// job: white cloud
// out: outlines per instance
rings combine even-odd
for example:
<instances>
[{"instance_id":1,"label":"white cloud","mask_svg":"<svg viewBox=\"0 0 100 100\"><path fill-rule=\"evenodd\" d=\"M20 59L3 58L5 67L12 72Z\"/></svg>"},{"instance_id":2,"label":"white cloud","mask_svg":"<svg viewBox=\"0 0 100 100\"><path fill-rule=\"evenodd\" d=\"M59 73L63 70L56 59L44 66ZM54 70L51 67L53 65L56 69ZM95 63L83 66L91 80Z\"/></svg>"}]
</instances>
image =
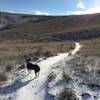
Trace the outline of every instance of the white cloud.
<instances>
[{"instance_id":1,"label":"white cloud","mask_svg":"<svg viewBox=\"0 0 100 100\"><path fill-rule=\"evenodd\" d=\"M87 14L100 13L100 7L93 7L95 8L91 8L84 10L72 11L67 11L67 13L65 14L70 15L76 15Z\"/></svg>"},{"instance_id":2,"label":"white cloud","mask_svg":"<svg viewBox=\"0 0 100 100\"><path fill-rule=\"evenodd\" d=\"M49 15L49 13L47 12L35 10L33 12L34 15Z\"/></svg>"},{"instance_id":3,"label":"white cloud","mask_svg":"<svg viewBox=\"0 0 100 100\"><path fill-rule=\"evenodd\" d=\"M78 8L85 9L86 8L82 0L77 0L76 3L77 3L76 7Z\"/></svg>"}]
</instances>

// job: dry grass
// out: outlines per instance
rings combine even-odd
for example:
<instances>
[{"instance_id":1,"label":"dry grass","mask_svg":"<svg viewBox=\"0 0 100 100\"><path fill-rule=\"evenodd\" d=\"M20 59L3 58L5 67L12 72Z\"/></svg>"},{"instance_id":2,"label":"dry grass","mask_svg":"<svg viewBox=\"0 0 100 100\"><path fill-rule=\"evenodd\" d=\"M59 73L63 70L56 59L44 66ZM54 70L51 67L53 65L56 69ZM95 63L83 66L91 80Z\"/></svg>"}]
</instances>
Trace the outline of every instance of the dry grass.
<instances>
[{"instance_id":1,"label":"dry grass","mask_svg":"<svg viewBox=\"0 0 100 100\"><path fill-rule=\"evenodd\" d=\"M14 69L15 69L15 65L13 64L8 63L7 65L6 63L5 70L7 72L8 72Z\"/></svg>"},{"instance_id":2,"label":"dry grass","mask_svg":"<svg viewBox=\"0 0 100 100\"><path fill-rule=\"evenodd\" d=\"M23 25L22 25L8 29L0 30L0 65L6 65L9 63L7 62L16 63L22 63L24 58L26 55L33 56L36 52L40 55L41 53L45 55L46 56L50 56L54 53L65 52L67 52L69 48L73 45L73 42L71 41L57 41L55 42L51 39L50 38L51 35L63 34L68 32L75 33L76 35L77 31L81 31L85 29L88 30L99 29L100 27L100 18L99 20L100 14L93 14L95 15L69 16L64 16L56 17L58 16L53 17L49 17L45 20L41 20L34 23L35 22L29 22ZM82 44L84 45L81 50L80 53L93 54L93 53L100 54L100 39L90 39L88 40L82 40L81 43Z\"/></svg>"},{"instance_id":3,"label":"dry grass","mask_svg":"<svg viewBox=\"0 0 100 100\"><path fill-rule=\"evenodd\" d=\"M68 81L72 80L72 79L71 75L67 74L67 72L63 71L62 75L62 79Z\"/></svg>"},{"instance_id":4,"label":"dry grass","mask_svg":"<svg viewBox=\"0 0 100 100\"><path fill-rule=\"evenodd\" d=\"M100 38L94 38L96 39L92 39L82 40L81 43L83 46L80 52L80 53L85 54L100 54Z\"/></svg>"},{"instance_id":5,"label":"dry grass","mask_svg":"<svg viewBox=\"0 0 100 100\"><path fill-rule=\"evenodd\" d=\"M25 41L7 41L3 42L0 42L0 64L3 65L8 65L8 63L22 63L24 59L24 58L26 55L33 56L34 56L36 52L44 54L46 56L50 56L52 54L60 52L64 52L68 51L69 47L73 45L73 43L68 41L64 42L66 41L62 42L45 42L47 43L43 42L33 43Z\"/></svg>"},{"instance_id":6,"label":"dry grass","mask_svg":"<svg viewBox=\"0 0 100 100\"><path fill-rule=\"evenodd\" d=\"M76 97L76 96L72 90L68 88L67 90L66 88L64 89L60 92L58 100L78 100Z\"/></svg>"},{"instance_id":7,"label":"dry grass","mask_svg":"<svg viewBox=\"0 0 100 100\"><path fill-rule=\"evenodd\" d=\"M56 78L56 74L53 72L51 72L48 77L48 80L49 82L54 80Z\"/></svg>"},{"instance_id":8,"label":"dry grass","mask_svg":"<svg viewBox=\"0 0 100 100\"><path fill-rule=\"evenodd\" d=\"M18 64L23 63L24 59L24 57L28 55L28 56L32 56L32 57L36 55L38 56L39 55L52 56L52 55L60 52L64 53L62 52L68 52L70 47L74 47L74 42L72 41L64 41L48 42L33 42L25 40L24 41L22 40L10 40L8 41L1 41L0 44L0 65L6 65L6 67L9 63L11 64L20 63ZM81 43L83 46L80 51L81 54L100 54L100 39L93 39L89 40L84 40L80 41L80 45Z\"/></svg>"},{"instance_id":9,"label":"dry grass","mask_svg":"<svg viewBox=\"0 0 100 100\"><path fill-rule=\"evenodd\" d=\"M7 81L7 77L4 73L0 73L0 82Z\"/></svg>"},{"instance_id":10,"label":"dry grass","mask_svg":"<svg viewBox=\"0 0 100 100\"><path fill-rule=\"evenodd\" d=\"M24 41L22 40L10 40L8 41L1 41L0 44L0 65L5 65L7 66L10 62L10 64L14 63L12 64L19 63L23 63L24 59L25 56L27 55L32 56L36 55L36 51L38 53L37 57L40 54L42 54L46 56L52 56L52 54L64 52L68 52L70 47L74 47L74 42L72 41L64 41L48 42L33 42L25 40ZM100 54L100 39L93 39L89 40L84 40L80 41L80 44L84 45L83 46L80 51L81 54Z\"/></svg>"}]
</instances>

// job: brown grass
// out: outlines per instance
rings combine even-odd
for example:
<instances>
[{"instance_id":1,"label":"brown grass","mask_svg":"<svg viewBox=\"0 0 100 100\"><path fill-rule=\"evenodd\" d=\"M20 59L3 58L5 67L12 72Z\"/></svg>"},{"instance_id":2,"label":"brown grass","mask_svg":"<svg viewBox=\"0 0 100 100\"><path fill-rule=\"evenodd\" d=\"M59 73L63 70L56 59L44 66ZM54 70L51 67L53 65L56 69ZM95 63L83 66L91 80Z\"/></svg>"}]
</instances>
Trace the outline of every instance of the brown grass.
<instances>
[{"instance_id":1,"label":"brown grass","mask_svg":"<svg viewBox=\"0 0 100 100\"><path fill-rule=\"evenodd\" d=\"M83 46L81 50L80 49L80 53L85 54L100 54L100 38L94 38L96 39L92 39L82 40L81 43Z\"/></svg>"},{"instance_id":2,"label":"brown grass","mask_svg":"<svg viewBox=\"0 0 100 100\"><path fill-rule=\"evenodd\" d=\"M5 65L7 66L10 62L10 64L14 63L12 64L19 63L23 63L24 59L25 56L27 55L32 56L36 55L36 51L37 52L41 54L44 54L46 56L52 56L52 54L55 54L61 52L59 53L63 52L61 53L66 52L68 52L70 47L74 47L74 42L70 41L64 41L48 42L33 42L25 40L24 41L22 40L11 40L7 41L7 40L5 41L1 41L0 44L0 65ZM80 41L80 44L84 45L83 46L79 52L79 53L84 54L100 54L100 40L99 38L97 39L84 40Z\"/></svg>"},{"instance_id":3,"label":"brown grass","mask_svg":"<svg viewBox=\"0 0 100 100\"><path fill-rule=\"evenodd\" d=\"M19 39L19 38L24 40L25 39L29 40L30 38L33 41L48 40L50 35L68 33L66 32L71 32L76 34L76 31L81 31L85 29L88 30L99 29L100 27L100 18L99 20L100 14L93 14L95 15L90 15L74 16L60 16L56 17L58 16L48 18L48 16L46 20L40 19L42 21L38 21L34 23L35 22L28 22L25 24L23 24L13 28L1 30L0 33L0 39L4 38L9 40L10 39Z\"/></svg>"},{"instance_id":4,"label":"brown grass","mask_svg":"<svg viewBox=\"0 0 100 100\"><path fill-rule=\"evenodd\" d=\"M68 51L69 47L73 45L73 43L68 41L60 42L43 42L33 43L25 41L24 42L22 41L7 41L3 42L0 42L0 64L7 65L8 65L9 62L10 64L13 63L13 64L16 63L22 63L24 59L24 58L26 55L33 56L35 55L36 51L37 51L44 54L46 56L50 56L50 54L52 54L60 52L64 52Z\"/></svg>"},{"instance_id":5,"label":"brown grass","mask_svg":"<svg viewBox=\"0 0 100 100\"><path fill-rule=\"evenodd\" d=\"M63 52L67 52L70 46L71 47L73 43L72 41L59 41L54 42L53 40L49 39L50 37L50 35L61 34L69 32L75 33L76 35L77 31L81 31L85 29L88 30L99 29L100 27L100 14L92 14L94 15L90 15L72 16L64 16L56 17L58 16L48 18L45 20L41 20L34 23L35 22L29 22L25 24L15 27L8 29L0 30L0 64L7 65L8 63L9 62L16 63L14 62L19 63L23 62L24 56L27 55L34 56L34 53L37 51L44 54L48 55L54 53ZM81 40L81 44L85 45L81 49L80 53L93 54L100 54L100 39L98 38L99 39L95 39Z\"/></svg>"},{"instance_id":6,"label":"brown grass","mask_svg":"<svg viewBox=\"0 0 100 100\"><path fill-rule=\"evenodd\" d=\"M33 42L25 40L24 41L22 40L23 41L19 40L21 41L16 40L12 41L14 40L10 40L8 41L1 41L0 44L0 63L1 65L5 65L7 66L10 62L10 64L14 63L12 64L17 63L23 63L24 59L24 58L26 55L33 56L34 56L36 52L41 53L39 54L44 54L46 56L51 56L52 54L64 52L68 52L70 47L74 47L74 42L70 41L64 41L48 42ZM99 39L84 40L80 41L80 44L84 45L83 46L79 52L79 53L84 54L100 54L100 39L98 38Z\"/></svg>"},{"instance_id":7,"label":"brown grass","mask_svg":"<svg viewBox=\"0 0 100 100\"><path fill-rule=\"evenodd\" d=\"M7 81L7 77L4 73L0 73L0 82Z\"/></svg>"}]
</instances>

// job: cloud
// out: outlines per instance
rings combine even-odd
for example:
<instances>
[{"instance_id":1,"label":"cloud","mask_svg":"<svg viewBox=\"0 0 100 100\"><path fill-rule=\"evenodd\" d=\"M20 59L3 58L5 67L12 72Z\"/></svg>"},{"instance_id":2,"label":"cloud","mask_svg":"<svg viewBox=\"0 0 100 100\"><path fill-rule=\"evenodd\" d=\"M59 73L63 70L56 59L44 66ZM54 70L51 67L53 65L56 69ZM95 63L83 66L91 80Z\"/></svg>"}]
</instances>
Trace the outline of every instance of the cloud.
<instances>
[{"instance_id":1,"label":"cloud","mask_svg":"<svg viewBox=\"0 0 100 100\"><path fill-rule=\"evenodd\" d=\"M77 0L76 3L77 3L76 7L78 8L85 9L86 8L82 0Z\"/></svg>"},{"instance_id":2,"label":"cloud","mask_svg":"<svg viewBox=\"0 0 100 100\"><path fill-rule=\"evenodd\" d=\"M65 14L70 15L76 15L87 14L100 13L100 7L96 7L94 8L89 8L85 10L81 10L71 11L67 11L67 13Z\"/></svg>"},{"instance_id":3,"label":"cloud","mask_svg":"<svg viewBox=\"0 0 100 100\"><path fill-rule=\"evenodd\" d=\"M34 15L49 15L49 13L47 12L35 10L33 12Z\"/></svg>"}]
</instances>

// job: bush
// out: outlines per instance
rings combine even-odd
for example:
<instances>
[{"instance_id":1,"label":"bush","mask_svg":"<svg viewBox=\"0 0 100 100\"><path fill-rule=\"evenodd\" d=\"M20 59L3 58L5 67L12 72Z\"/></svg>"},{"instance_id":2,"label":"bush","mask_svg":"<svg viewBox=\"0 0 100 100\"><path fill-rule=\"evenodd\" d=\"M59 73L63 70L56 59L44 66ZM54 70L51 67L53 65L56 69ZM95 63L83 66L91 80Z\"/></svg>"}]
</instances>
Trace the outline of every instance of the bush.
<instances>
[{"instance_id":1,"label":"bush","mask_svg":"<svg viewBox=\"0 0 100 100\"><path fill-rule=\"evenodd\" d=\"M7 77L4 73L0 73L0 82L7 81Z\"/></svg>"},{"instance_id":2,"label":"bush","mask_svg":"<svg viewBox=\"0 0 100 100\"><path fill-rule=\"evenodd\" d=\"M43 54L42 49L42 47L40 47L34 52L34 56L38 56L39 57Z\"/></svg>"},{"instance_id":3,"label":"bush","mask_svg":"<svg viewBox=\"0 0 100 100\"><path fill-rule=\"evenodd\" d=\"M96 73L100 75L100 69L96 69Z\"/></svg>"},{"instance_id":4,"label":"bush","mask_svg":"<svg viewBox=\"0 0 100 100\"><path fill-rule=\"evenodd\" d=\"M62 79L68 81L72 80L71 76L69 75L64 71L63 70Z\"/></svg>"},{"instance_id":5,"label":"bush","mask_svg":"<svg viewBox=\"0 0 100 100\"><path fill-rule=\"evenodd\" d=\"M78 100L76 96L73 91L69 88L65 89L64 89L59 93L59 97L58 100Z\"/></svg>"},{"instance_id":6,"label":"bush","mask_svg":"<svg viewBox=\"0 0 100 100\"><path fill-rule=\"evenodd\" d=\"M48 57L52 56L51 52L48 51L44 53L44 56Z\"/></svg>"},{"instance_id":7,"label":"bush","mask_svg":"<svg viewBox=\"0 0 100 100\"><path fill-rule=\"evenodd\" d=\"M8 65L7 65L5 69L6 71L10 71L14 69L14 66L10 64Z\"/></svg>"},{"instance_id":8,"label":"bush","mask_svg":"<svg viewBox=\"0 0 100 100\"><path fill-rule=\"evenodd\" d=\"M54 80L56 78L56 74L55 76L54 72L51 72L48 77L48 80L49 82Z\"/></svg>"}]
</instances>

